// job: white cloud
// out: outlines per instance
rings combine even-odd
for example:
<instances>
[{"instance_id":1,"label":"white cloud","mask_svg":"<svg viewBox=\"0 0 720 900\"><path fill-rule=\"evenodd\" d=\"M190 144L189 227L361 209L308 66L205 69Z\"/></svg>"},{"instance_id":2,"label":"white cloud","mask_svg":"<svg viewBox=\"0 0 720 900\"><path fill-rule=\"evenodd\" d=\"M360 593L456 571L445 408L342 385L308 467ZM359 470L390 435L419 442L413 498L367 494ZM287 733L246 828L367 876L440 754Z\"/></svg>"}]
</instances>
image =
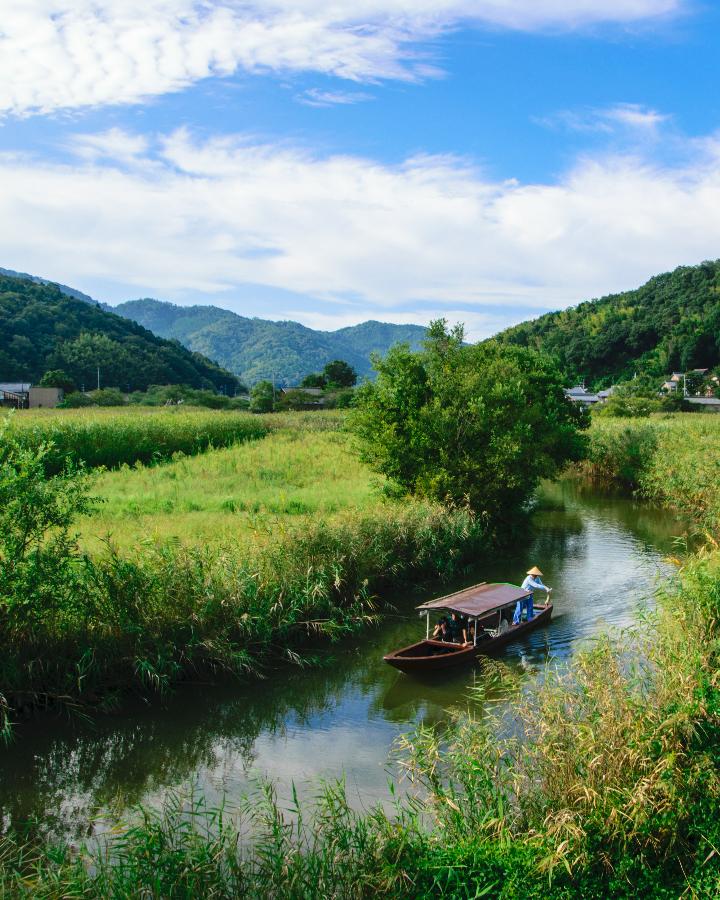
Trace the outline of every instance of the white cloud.
<instances>
[{"instance_id":1,"label":"white cloud","mask_svg":"<svg viewBox=\"0 0 720 900\"><path fill-rule=\"evenodd\" d=\"M366 92L352 91L328 91L315 88L306 91L297 97L298 101L305 105L317 107L329 107L337 105L350 105L366 101L373 99L372 95Z\"/></svg>"},{"instance_id":2,"label":"white cloud","mask_svg":"<svg viewBox=\"0 0 720 900\"><path fill-rule=\"evenodd\" d=\"M631 103L619 103L608 107L579 110L564 110L553 115L536 119L538 123L552 127L559 126L581 132L597 132L607 134L625 131L637 136L646 137L653 134L664 124L670 121L671 117L651 108Z\"/></svg>"},{"instance_id":3,"label":"white cloud","mask_svg":"<svg viewBox=\"0 0 720 900\"><path fill-rule=\"evenodd\" d=\"M688 0L382 0L268 0L49 0L26 0L6 4L0 23L0 112L19 114L132 102L180 89L211 75L228 75L239 69L249 72L316 72L356 81L393 78L418 79L436 72L419 45L463 24L529 30L575 28L604 23L627 24L679 13Z\"/></svg>"},{"instance_id":4,"label":"white cloud","mask_svg":"<svg viewBox=\"0 0 720 900\"><path fill-rule=\"evenodd\" d=\"M122 296L153 295L177 300L212 295L213 302L229 306L234 287L247 295L247 284L317 298L320 304L307 303L307 317L337 301L339 317L391 318L416 312L417 321L463 309L476 334L497 321L498 309L558 308L589 297L637 285L651 275L679 265L716 257L720 246L720 168L719 141L707 138L690 162L662 167L629 155L582 160L557 183L491 182L460 160L421 156L394 167L356 156L317 156L305 151L254 144L240 138L199 142L183 130L163 138L148 154L138 155L129 135L117 140L119 160L96 158L63 164L36 161L16 154L0 156L0 239L5 267L44 275L92 291L93 284L113 285ZM261 314L275 318L297 309L292 300L264 306ZM107 134L96 142L109 153ZM127 165L126 146L133 146L132 161ZM83 135L80 148L93 144Z\"/></svg>"}]
</instances>

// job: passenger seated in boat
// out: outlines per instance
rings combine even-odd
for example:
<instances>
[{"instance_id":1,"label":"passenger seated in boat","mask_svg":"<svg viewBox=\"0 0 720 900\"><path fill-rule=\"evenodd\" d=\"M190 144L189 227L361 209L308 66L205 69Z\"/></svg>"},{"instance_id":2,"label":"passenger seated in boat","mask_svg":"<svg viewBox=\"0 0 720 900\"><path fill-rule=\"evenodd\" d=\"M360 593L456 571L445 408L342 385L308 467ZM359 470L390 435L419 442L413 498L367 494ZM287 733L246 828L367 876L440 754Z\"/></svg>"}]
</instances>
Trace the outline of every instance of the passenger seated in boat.
<instances>
[{"instance_id":1,"label":"passenger seated in boat","mask_svg":"<svg viewBox=\"0 0 720 900\"><path fill-rule=\"evenodd\" d=\"M458 613L452 612L451 618L449 626L450 640L455 643L467 643L467 633L466 624Z\"/></svg>"},{"instance_id":2,"label":"passenger seated in boat","mask_svg":"<svg viewBox=\"0 0 720 900\"><path fill-rule=\"evenodd\" d=\"M450 632L450 616L445 615L440 618L433 631L432 636L433 639L444 641L451 641Z\"/></svg>"}]
</instances>

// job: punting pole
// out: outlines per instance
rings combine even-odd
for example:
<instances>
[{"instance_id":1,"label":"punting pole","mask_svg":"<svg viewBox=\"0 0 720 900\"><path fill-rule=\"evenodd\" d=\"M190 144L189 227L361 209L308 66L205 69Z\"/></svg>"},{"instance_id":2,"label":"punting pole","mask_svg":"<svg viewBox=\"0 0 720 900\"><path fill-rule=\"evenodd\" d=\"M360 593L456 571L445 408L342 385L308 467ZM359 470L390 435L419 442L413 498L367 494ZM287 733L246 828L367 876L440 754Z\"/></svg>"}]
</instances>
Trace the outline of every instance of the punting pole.
<instances>
[{"instance_id":1,"label":"punting pole","mask_svg":"<svg viewBox=\"0 0 720 900\"><path fill-rule=\"evenodd\" d=\"M430 610L426 611L426 639L429 639L430 635L430 628L429 611Z\"/></svg>"},{"instance_id":2,"label":"punting pole","mask_svg":"<svg viewBox=\"0 0 720 900\"><path fill-rule=\"evenodd\" d=\"M474 621L474 625L473 638L474 636L473 646L476 647L477 645L477 627L478 621L477 617L475 617Z\"/></svg>"}]
</instances>

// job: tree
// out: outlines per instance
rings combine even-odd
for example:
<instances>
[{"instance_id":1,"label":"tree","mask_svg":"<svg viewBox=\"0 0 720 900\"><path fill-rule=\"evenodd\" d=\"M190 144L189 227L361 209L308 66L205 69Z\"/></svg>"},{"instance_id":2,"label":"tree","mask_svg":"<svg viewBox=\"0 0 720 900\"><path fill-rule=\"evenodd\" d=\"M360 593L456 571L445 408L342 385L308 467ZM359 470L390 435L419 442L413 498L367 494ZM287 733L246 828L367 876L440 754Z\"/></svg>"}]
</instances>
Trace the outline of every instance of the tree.
<instances>
[{"instance_id":1,"label":"tree","mask_svg":"<svg viewBox=\"0 0 720 900\"><path fill-rule=\"evenodd\" d=\"M61 388L65 394L69 394L77 390L75 382L66 372L61 369L46 371L38 383L38 387L52 387Z\"/></svg>"},{"instance_id":2,"label":"tree","mask_svg":"<svg viewBox=\"0 0 720 900\"><path fill-rule=\"evenodd\" d=\"M326 380L323 374L319 373L310 373L301 380L300 385L301 388L313 388L324 389L326 386Z\"/></svg>"},{"instance_id":3,"label":"tree","mask_svg":"<svg viewBox=\"0 0 720 900\"><path fill-rule=\"evenodd\" d=\"M250 393L250 411L257 413L263 413L272 412L274 408L274 391L272 383L267 380L263 380L254 385Z\"/></svg>"},{"instance_id":4,"label":"tree","mask_svg":"<svg viewBox=\"0 0 720 900\"><path fill-rule=\"evenodd\" d=\"M340 388L345 387L353 387L357 381L357 374L354 368L342 360L334 360L325 365L322 375L327 386Z\"/></svg>"},{"instance_id":5,"label":"tree","mask_svg":"<svg viewBox=\"0 0 720 900\"><path fill-rule=\"evenodd\" d=\"M395 345L384 359L374 358L377 382L365 384L357 391L357 408L351 415L351 426L360 439L362 458L406 492L446 502L467 503L490 521L511 520L532 495L540 479L553 476L564 463L582 458L587 445L582 430L589 423L586 411L574 407L565 397L562 376L553 362L542 354L490 341L474 346L464 345L462 326L449 330L444 319L431 323L423 352L413 354L407 345Z\"/></svg>"}]
</instances>

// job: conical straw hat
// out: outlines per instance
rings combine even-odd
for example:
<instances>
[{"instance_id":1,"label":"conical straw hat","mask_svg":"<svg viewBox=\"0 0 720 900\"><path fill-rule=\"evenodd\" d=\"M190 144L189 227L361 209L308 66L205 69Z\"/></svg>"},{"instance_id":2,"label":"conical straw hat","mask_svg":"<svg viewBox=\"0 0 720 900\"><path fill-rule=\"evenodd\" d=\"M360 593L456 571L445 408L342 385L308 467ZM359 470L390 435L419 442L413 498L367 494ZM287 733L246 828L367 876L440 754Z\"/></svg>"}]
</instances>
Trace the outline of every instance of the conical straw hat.
<instances>
[{"instance_id":1,"label":"conical straw hat","mask_svg":"<svg viewBox=\"0 0 720 900\"><path fill-rule=\"evenodd\" d=\"M542 577L543 574L537 566L533 566L532 568L528 570L526 574L529 575L533 575Z\"/></svg>"}]
</instances>

